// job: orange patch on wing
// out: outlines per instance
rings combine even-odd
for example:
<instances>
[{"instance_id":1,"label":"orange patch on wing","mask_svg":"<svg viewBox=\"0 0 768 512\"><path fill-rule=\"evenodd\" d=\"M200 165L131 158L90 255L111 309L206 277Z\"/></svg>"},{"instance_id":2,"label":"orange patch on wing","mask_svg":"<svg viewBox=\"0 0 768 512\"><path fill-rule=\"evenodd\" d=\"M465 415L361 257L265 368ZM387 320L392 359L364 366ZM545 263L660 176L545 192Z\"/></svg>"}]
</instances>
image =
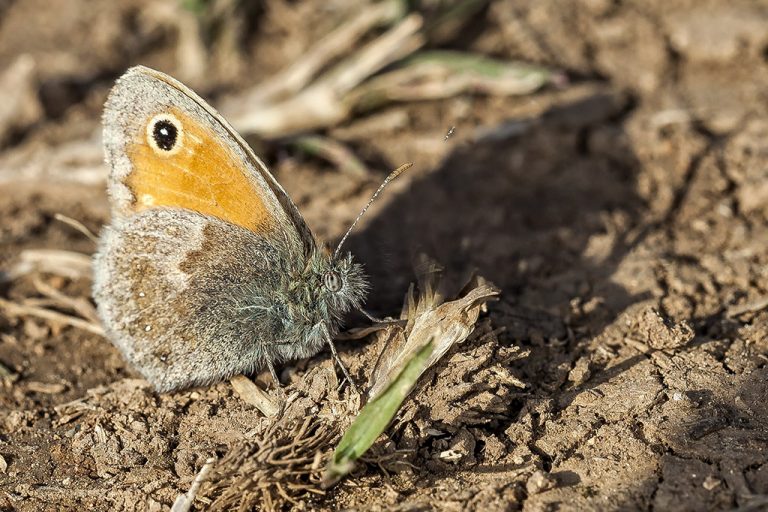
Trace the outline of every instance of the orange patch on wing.
<instances>
[{"instance_id":1,"label":"orange patch on wing","mask_svg":"<svg viewBox=\"0 0 768 512\"><path fill-rule=\"evenodd\" d=\"M248 176L244 165L233 151L224 144L215 133L173 108L170 113L183 125L179 149L166 154L150 144L146 130L142 130L134 141L127 144L126 153L134 168L125 181L135 198L134 209L138 211L161 206L182 208L217 217L255 232L260 233L274 229L276 222L257 186Z\"/></svg>"}]
</instances>

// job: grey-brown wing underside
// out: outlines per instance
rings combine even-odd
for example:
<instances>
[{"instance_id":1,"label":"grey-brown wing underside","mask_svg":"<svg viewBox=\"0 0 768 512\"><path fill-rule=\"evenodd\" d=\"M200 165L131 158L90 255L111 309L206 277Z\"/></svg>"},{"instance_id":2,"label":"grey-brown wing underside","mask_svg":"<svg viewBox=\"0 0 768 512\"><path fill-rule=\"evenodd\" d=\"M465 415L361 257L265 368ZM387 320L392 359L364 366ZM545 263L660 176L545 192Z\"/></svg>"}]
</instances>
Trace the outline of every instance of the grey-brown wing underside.
<instances>
[{"instance_id":1,"label":"grey-brown wing underside","mask_svg":"<svg viewBox=\"0 0 768 512\"><path fill-rule=\"evenodd\" d=\"M290 248L277 246L246 229L183 209L153 209L131 216L122 223L105 230L94 263L94 296L109 336L132 364L160 391L210 383L263 367L267 358L279 360L311 354L320 349L300 344L281 345L278 352L270 352L271 345L281 342L279 325L272 325L278 316L258 309L280 307L279 295L284 284L275 280L291 271L285 265L292 259L300 262L300 255L290 254Z\"/></svg>"}]
</instances>

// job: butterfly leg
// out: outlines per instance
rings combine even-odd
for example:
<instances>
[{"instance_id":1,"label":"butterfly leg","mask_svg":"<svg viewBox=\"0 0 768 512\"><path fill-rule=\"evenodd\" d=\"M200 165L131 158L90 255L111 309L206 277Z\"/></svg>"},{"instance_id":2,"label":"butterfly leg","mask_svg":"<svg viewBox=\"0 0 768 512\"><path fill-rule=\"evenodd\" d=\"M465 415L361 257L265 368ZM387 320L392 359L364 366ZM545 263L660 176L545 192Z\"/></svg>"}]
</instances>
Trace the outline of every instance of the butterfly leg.
<instances>
[{"instance_id":1,"label":"butterfly leg","mask_svg":"<svg viewBox=\"0 0 768 512\"><path fill-rule=\"evenodd\" d=\"M272 378L275 384L276 388L280 389L282 386L280 381L271 358L267 357L267 365L270 372Z\"/></svg>"},{"instance_id":2,"label":"butterfly leg","mask_svg":"<svg viewBox=\"0 0 768 512\"><path fill-rule=\"evenodd\" d=\"M355 382L351 377L346 367L340 358L337 352L331 336L326 327L325 324L322 324L322 328L325 339L331 350L333 358L340 368L344 376L349 383L351 387L355 393L360 394L360 392Z\"/></svg>"},{"instance_id":3,"label":"butterfly leg","mask_svg":"<svg viewBox=\"0 0 768 512\"><path fill-rule=\"evenodd\" d=\"M373 323L378 324L381 326L386 325L405 325L407 322L407 320L401 319L395 319L391 317L385 318L379 318L372 315L364 309L360 308L359 311L369 320Z\"/></svg>"},{"instance_id":4,"label":"butterfly leg","mask_svg":"<svg viewBox=\"0 0 768 512\"><path fill-rule=\"evenodd\" d=\"M388 321L387 320L376 317L372 315L367 311L364 309L360 308L359 311L370 321L374 323L385 323Z\"/></svg>"},{"instance_id":5,"label":"butterfly leg","mask_svg":"<svg viewBox=\"0 0 768 512\"><path fill-rule=\"evenodd\" d=\"M331 350L332 354L335 361L337 363L346 379L355 393L360 394L360 392L355 382L351 377L346 367L339 357L334 344L329 336L327 340Z\"/></svg>"}]
</instances>

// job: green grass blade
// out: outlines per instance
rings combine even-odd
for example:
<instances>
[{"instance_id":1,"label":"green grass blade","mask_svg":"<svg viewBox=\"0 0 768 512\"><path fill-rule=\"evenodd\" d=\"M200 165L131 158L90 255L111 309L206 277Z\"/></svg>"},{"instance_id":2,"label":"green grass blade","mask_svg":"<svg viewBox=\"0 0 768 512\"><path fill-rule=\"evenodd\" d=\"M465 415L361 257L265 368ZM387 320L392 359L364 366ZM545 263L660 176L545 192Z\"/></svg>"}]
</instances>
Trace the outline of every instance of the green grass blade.
<instances>
[{"instance_id":1,"label":"green grass blade","mask_svg":"<svg viewBox=\"0 0 768 512\"><path fill-rule=\"evenodd\" d=\"M351 471L355 461L367 451L386 428L394 417L405 399L413 388L428 363L431 354L434 348L433 338L408 361L399 375L393 381L388 388L372 401L365 405L340 441L326 470L323 483L323 487L329 487Z\"/></svg>"}]
</instances>

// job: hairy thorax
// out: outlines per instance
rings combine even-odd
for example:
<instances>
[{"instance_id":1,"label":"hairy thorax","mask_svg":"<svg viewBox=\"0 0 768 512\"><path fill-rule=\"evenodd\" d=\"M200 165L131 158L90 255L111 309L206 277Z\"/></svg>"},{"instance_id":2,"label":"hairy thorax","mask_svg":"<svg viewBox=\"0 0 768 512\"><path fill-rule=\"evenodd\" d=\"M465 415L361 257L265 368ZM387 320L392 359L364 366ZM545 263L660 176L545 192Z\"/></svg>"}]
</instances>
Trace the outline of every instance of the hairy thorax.
<instances>
[{"instance_id":1,"label":"hairy thorax","mask_svg":"<svg viewBox=\"0 0 768 512\"><path fill-rule=\"evenodd\" d=\"M335 260L325 253L317 250L303 264L274 273L275 280L258 280L250 285L241 309L244 314L242 320L256 329L254 342L264 345L268 357L281 361L314 355L337 333L342 316L353 308L359 306L365 292L365 284L360 266L353 263L349 257ZM327 276L332 273L338 276L339 289L330 290L326 284Z\"/></svg>"}]
</instances>

